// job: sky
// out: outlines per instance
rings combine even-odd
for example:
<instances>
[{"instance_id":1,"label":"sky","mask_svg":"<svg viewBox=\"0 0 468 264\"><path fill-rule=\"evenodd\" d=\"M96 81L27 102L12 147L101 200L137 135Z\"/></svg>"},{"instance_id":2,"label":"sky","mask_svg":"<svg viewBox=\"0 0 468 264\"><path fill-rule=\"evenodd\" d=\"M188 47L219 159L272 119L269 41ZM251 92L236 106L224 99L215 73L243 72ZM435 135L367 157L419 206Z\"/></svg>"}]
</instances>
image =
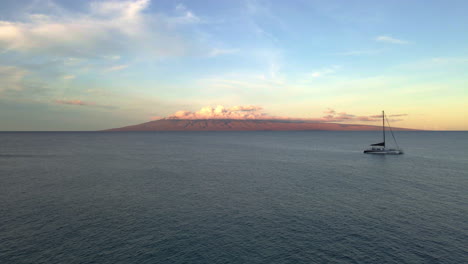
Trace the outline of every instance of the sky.
<instances>
[{"instance_id":1,"label":"sky","mask_svg":"<svg viewBox=\"0 0 468 264\"><path fill-rule=\"evenodd\" d=\"M60 0L2 0L0 4L0 131L97 130L136 124L162 118L274 118L379 125L378 115L385 109L394 126L430 130L468 130L468 2L464 0L433 1L429 0L360 1L316 0L243 0L235 1L201 0L184 1L168 0L90 1Z\"/></svg>"}]
</instances>

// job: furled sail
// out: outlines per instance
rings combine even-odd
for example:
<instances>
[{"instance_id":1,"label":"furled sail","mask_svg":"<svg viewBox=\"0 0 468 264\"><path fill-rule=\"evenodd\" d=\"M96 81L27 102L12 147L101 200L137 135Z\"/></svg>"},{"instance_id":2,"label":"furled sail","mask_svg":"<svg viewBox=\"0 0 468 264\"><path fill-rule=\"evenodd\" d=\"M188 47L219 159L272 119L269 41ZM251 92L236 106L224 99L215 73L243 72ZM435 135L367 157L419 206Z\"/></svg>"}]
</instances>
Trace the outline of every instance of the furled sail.
<instances>
[{"instance_id":1,"label":"furled sail","mask_svg":"<svg viewBox=\"0 0 468 264\"><path fill-rule=\"evenodd\" d=\"M385 142L383 142L379 143L371 144L371 146L385 146Z\"/></svg>"}]
</instances>

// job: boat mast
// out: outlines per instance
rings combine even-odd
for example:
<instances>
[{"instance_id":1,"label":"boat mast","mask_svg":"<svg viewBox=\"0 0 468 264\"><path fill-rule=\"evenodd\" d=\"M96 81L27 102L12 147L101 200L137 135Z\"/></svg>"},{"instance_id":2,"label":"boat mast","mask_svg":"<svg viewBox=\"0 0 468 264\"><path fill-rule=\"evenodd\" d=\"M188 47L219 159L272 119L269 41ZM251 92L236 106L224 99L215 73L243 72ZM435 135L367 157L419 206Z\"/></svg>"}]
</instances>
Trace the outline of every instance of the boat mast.
<instances>
[{"instance_id":1,"label":"boat mast","mask_svg":"<svg viewBox=\"0 0 468 264\"><path fill-rule=\"evenodd\" d=\"M383 137L384 149L385 147L385 115L383 110L382 112L382 116L383 126L383 131L382 129L383 133Z\"/></svg>"}]
</instances>

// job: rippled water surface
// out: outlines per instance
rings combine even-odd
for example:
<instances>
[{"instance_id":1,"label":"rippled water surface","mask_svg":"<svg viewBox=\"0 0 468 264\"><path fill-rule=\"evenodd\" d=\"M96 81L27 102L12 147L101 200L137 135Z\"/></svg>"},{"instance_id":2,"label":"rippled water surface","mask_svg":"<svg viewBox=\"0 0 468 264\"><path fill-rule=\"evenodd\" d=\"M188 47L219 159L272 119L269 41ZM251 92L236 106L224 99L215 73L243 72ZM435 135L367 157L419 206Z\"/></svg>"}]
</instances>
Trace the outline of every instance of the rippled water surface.
<instances>
[{"instance_id":1,"label":"rippled water surface","mask_svg":"<svg viewBox=\"0 0 468 264\"><path fill-rule=\"evenodd\" d=\"M397 137L406 154L398 156L378 156L361 154L368 143L379 142L380 132L279 132L73 133L0 133L0 263L467 263L468 256L468 132L397 132Z\"/></svg>"}]
</instances>

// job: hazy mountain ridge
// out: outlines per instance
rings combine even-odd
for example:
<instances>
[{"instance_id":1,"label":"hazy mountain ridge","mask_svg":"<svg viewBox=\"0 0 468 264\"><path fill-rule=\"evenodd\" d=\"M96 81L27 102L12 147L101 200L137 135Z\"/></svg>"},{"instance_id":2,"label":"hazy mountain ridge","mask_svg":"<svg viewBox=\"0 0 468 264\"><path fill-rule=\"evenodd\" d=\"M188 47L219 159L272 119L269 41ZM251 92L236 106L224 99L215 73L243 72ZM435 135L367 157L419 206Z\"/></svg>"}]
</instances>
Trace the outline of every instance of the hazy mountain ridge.
<instances>
[{"instance_id":1,"label":"hazy mountain ridge","mask_svg":"<svg viewBox=\"0 0 468 264\"><path fill-rule=\"evenodd\" d=\"M310 122L301 120L258 120L252 119L248 120L226 119L162 119L160 120L152 121L136 125L122 127L105 130L103 131L293 131L316 130L343 131L370 131L381 130L382 126L347 124ZM412 130L414 129L398 128L392 128L395 130Z\"/></svg>"}]
</instances>

